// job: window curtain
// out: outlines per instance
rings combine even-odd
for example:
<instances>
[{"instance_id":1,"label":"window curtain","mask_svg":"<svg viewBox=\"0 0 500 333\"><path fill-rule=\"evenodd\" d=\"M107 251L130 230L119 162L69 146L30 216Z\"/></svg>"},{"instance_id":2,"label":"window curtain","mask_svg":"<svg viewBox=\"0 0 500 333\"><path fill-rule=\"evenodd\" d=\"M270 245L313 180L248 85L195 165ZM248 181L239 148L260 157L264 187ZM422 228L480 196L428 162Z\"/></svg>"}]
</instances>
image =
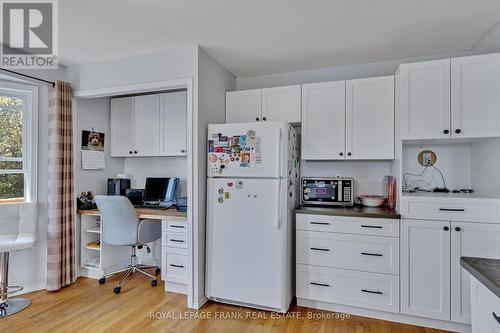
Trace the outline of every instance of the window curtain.
<instances>
[{"instance_id":1,"label":"window curtain","mask_svg":"<svg viewBox=\"0 0 500 333\"><path fill-rule=\"evenodd\" d=\"M48 239L47 262L47 277L46 290L57 290L76 281L76 258L75 235L74 206L73 151L72 98L72 88L70 84L62 81L56 81L55 86L49 88L49 108L48 159Z\"/></svg>"}]
</instances>

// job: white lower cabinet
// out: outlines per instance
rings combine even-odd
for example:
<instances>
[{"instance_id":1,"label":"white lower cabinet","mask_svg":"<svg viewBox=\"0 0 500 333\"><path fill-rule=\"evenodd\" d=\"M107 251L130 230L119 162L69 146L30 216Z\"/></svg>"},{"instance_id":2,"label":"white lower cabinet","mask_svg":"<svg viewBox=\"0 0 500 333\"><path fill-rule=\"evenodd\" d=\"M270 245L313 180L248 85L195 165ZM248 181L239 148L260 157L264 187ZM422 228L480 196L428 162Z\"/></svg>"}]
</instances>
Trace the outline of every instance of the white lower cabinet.
<instances>
[{"instance_id":1,"label":"white lower cabinet","mask_svg":"<svg viewBox=\"0 0 500 333\"><path fill-rule=\"evenodd\" d=\"M350 306L399 313L399 229L396 223L398 219L385 219L313 215L315 214L297 214L296 237L296 294L299 299Z\"/></svg>"},{"instance_id":2,"label":"white lower cabinet","mask_svg":"<svg viewBox=\"0 0 500 333\"><path fill-rule=\"evenodd\" d=\"M480 282L475 278L471 278L470 288L472 313L472 333L500 332L500 323L499 319L500 315L500 298L498 297Z\"/></svg>"},{"instance_id":3,"label":"white lower cabinet","mask_svg":"<svg viewBox=\"0 0 500 333\"><path fill-rule=\"evenodd\" d=\"M161 270L162 274L162 278L165 282L165 290L168 291L187 294L188 276L188 260L187 237L187 226L186 222L170 221L162 221L162 252L161 257L162 265Z\"/></svg>"}]
</instances>

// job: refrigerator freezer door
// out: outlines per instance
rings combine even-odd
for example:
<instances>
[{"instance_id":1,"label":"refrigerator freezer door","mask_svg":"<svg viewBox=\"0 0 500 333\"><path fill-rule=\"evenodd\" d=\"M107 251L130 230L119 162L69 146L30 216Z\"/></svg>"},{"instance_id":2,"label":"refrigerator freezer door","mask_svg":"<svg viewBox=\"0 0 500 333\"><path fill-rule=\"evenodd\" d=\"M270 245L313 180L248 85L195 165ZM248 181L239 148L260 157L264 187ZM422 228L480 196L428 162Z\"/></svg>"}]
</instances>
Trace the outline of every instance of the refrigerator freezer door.
<instances>
[{"instance_id":1,"label":"refrigerator freezer door","mask_svg":"<svg viewBox=\"0 0 500 333\"><path fill-rule=\"evenodd\" d=\"M234 303L244 303L258 307L288 310L286 287L286 256L291 254L286 252L286 238L288 226L286 212L282 213L286 208L286 200L281 200L281 196L286 193L286 180L272 179L232 179L212 178L208 182L207 277L207 293L209 297Z\"/></svg>"},{"instance_id":2,"label":"refrigerator freezer door","mask_svg":"<svg viewBox=\"0 0 500 333\"><path fill-rule=\"evenodd\" d=\"M208 177L243 177L270 178L287 177L287 158L288 142L287 138L289 125L283 122L267 122L263 123L249 123L231 124L209 125L208 130Z\"/></svg>"}]
</instances>

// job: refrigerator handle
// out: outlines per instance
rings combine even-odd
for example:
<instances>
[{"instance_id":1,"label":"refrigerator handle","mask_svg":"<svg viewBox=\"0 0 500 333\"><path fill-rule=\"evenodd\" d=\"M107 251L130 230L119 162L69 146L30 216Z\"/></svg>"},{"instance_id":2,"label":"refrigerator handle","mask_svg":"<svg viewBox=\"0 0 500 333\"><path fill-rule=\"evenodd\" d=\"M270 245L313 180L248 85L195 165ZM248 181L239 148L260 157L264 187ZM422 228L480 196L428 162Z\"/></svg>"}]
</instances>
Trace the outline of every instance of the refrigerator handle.
<instances>
[{"instance_id":1,"label":"refrigerator handle","mask_svg":"<svg viewBox=\"0 0 500 333\"><path fill-rule=\"evenodd\" d=\"M282 148L283 150L282 143L283 145L282 138L282 130L283 129L279 128L277 141L278 143L278 157L279 163L278 178L279 176L280 178L283 167L284 160L282 154Z\"/></svg>"},{"instance_id":2,"label":"refrigerator handle","mask_svg":"<svg viewBox=\"0 0 500 333\"><path fill-rule=\"evenodd\" d=\"M279 181L278 184L278 190L276 195L277 201L277 205L276 222L276 229L278 230L280 229L281 211L281 204L280 200L281 194L281 181Z\"/></svg>"}]
</instances>

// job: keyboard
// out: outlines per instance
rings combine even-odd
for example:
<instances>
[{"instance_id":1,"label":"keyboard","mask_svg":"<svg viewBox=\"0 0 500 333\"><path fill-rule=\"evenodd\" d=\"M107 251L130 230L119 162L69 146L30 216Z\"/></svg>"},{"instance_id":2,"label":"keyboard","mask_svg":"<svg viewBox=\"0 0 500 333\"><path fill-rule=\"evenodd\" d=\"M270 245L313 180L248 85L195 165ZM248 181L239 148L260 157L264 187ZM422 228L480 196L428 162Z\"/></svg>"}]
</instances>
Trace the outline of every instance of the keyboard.
<instances>
[{"instance_id":1,"label":"keyboard","mask_svg":"<svg viewBox=\"0 0 500 333\"><path fill-rule=\"evenodd\" d=\"M135 208L139 208L154 209L163 210L168 209L172 207L172 205L168 206L163 205L151 204L142 204L138 205L134 205Z\"/></svg>"}]
</instances>

